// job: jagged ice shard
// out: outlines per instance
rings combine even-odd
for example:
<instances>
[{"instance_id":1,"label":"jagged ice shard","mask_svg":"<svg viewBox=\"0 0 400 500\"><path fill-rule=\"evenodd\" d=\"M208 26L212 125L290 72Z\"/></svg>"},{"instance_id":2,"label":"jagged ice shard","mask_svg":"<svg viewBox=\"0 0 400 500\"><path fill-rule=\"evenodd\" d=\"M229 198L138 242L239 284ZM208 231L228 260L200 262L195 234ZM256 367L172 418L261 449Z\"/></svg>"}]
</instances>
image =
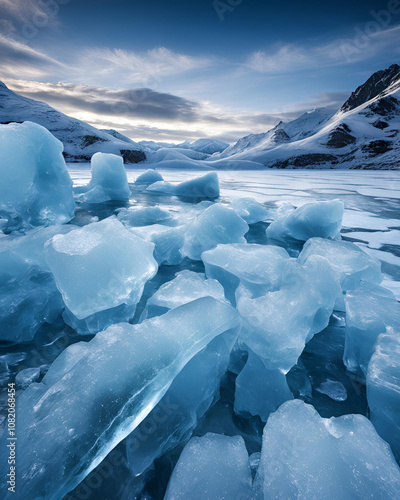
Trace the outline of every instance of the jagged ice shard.
<instances>
[{"instance_id":1,"label":"jagged ice shard","mask_svg":"<svg viewBox=\"0 0 400 500\"><path fill-rule=\"evenodd\" d=\"M7 496L4 481L0 487L3 498L57 500L72 489L123 439L143 420L164 395L171 383L192 357L219 335L238 326L238 313L228 305L207 296L135 326L124 323L114 325L96 335L90 342L73 345L65 350L53 364L41 383L30 385L18 400L18 448L25 451L19 456L19 492ZM4 437L1 443L1 462L7 459L5 450Z\"/></svg>"}]
</instances>

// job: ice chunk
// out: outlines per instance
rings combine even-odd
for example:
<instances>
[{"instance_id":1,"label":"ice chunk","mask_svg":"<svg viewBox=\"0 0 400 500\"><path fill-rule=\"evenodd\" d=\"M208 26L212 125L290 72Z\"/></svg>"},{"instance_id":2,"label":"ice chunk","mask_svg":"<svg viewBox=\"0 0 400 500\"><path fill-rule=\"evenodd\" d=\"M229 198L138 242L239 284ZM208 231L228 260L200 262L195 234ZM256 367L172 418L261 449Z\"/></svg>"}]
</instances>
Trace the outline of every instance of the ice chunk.
<instances>
[{"instance_id":1,"label":"ice chunk","mask_svg":"<svg viewBox=\"0 0 400 500\"><path fill-rule=\"evenodd\" d=\"M242 436L230 436L209 433L204 436L192 438L183 450L170 479L164 500L184 500L188 499L197 500L211 500L216 499L221 500L244 499L251 498L251 485L252 481L248 455Z\"/></svg>"},{"instance_id":2,"label":"ice chunk","mask_svg":"<svg viewBox=\"0 0 400 500\"><path fill-rule=\"evenodd\" d=\"M157 192L191 198L216 198L220 195L218 174L215 172L208 172L207 174L181 183L177 185L165 182L157 182L151 185L146 191Z\"/></svg>"},{"instance_id":3,"label":"ice chunk","mask_svg":"<svg viewBox=\"0 0 400 500\"><path fill-rule=\"evenodd\" d=\"M37 382L40 377L41 372L40 367L36 367L38 368L28 368L20 371L17 375L15 379L15 382L18 388L24 389L34 382Z\"/></svg>"},{"instance_id":4,"label":"ice chunk","mask_svg":"<svg viewBox=\"0 0 400 500\"><path fill-rule=\"evenodd\" d=\"M387 499L398 498L400 489L400 471L388 446L378 435L370 421L361 415L348 415L329 419L321 418L315 409L299 400L295 400L283 404L275 413L270 416L264 430L260 464L255 481L256 498L298 499L303 500L313 499L336 500L344 498L371 499Z\"/></svg>"},{"instance_id":5,"label":"ice chunk","mask_svg":"<svg viewBox=\"0 0 400 500\"><path fill-rule=\"evenodd\" d=\"M126 447L129 466L134 475L140 474L151 465L154 460L189 439L198 422L205 414L218 397L221 379L227 368L231 349L237 337L237 328L223 334L214 339L208 346L191 359L175 379L161 401L129 436L126 441Z\"/></svg>"},{"instance_id":6,"label":"ice chunk","mask_svg":"<svg viewBox=\"0 0 400 500\"><path fill-rule=\"evenodd\" d=\"M266 368L272 370L279 369L286 373L295 365L306 343L311 339L314 334L319 332L327 326L332 313L336 298L340 292L340 286L337 278L328 261L320 256L312 256L307 261L305 265L301 265L294 259L287 262L282 275L282 285L280 289L253 299L244 295L238 299L238 309L245 321L245 327L241 335L242 340L263 360Z\"/></svg>"},{"instance_id":7,"label":"ice chunk","mask_svg":"<svg viewBox=\"0 0 400 500\"><path fill-rule=\"evenodd\" d=\"M177 274L175 278L161 286L153 296L148 300L143 314L141 319L152 317L162 314L172 309L201 297L211 296L219 300L225 301L223 286L217 280L211 279L204 279L197 273L186 270Z\"/></svg>"},{"instance_id":8,"label":"ice chunk","mask_svg":"<svg viewBox=\"0 0 400 500\"><path fill-rule=\"evenodd\" d=\"M182 248L184 244L184 237L185 227L171 227L155 224L154 225L141 227L130 227L129 229L132 233L145 240L154 244L155 245L154 254L155 259L159 265L179 265L182 261L184 257L182 253Z\"/></svg>"},{"instance_id":9,"label":"ice chunk","mask_svg":"<svg viewBox=\"0 0 400 500\"><path fill-rule=\"evenodd\" d=\"M83 356L74 353L75 365L70 360L63 364L59 360L68 355L69 347L62 353L56 362L61 366L59 378L51 367L41 384L31 384L17 400L18 427L18 446L25 451L19 455L19 475L18 484L20 498L43 498L54 500L61 498L70 491L121 441L144 419L163 396L174 379L189 361L216 337L238 325L238 314L232 307L210 297L205 297L184 305L158 317L135 326L125 323L111 326L106 331L98 333L91 341L83 345ZM7 456L5 435L0 443L0 455L3 466ZM0 486L0 496L6 499L6 485L4 481Z\"/></svg>"},{"instance_id":10,"label":"ice chunk","mask_svg":"<svg viewBox=\"0 0 400 500\"><path fill-rule=\"evenodd\" d=\"M242 243L234 243L232 244L218 245L217 248L202 253L202 259L204 263L207 277L217 279L224 287L226 297L230 300L232 304L235 304L235 292L240 283L254 295L264 294L269 291L278 289L280 285L283 269L286 263L289 259L289 254L281 247Z\"/></svg>"},{"instance_id":11,"label":"ice chunk","mask_svg":"<svg viewBox=\"0 0 400 500\"><path fill-rule=\"evenodd\" d=\"M393 294L388 290L379 286L364 283L361 287L353 291L348 292L345 297L346 311L346 327L345 348L343 360L348 370L356 375L364 382L367 373L368 365L370 359L373 353L375 344L379 334L384 333L388 328L392 328L396 331L400 331L400 305L396 300Z\"/></svg>"},{"instance_id":12,"label":"ice chunk","mask_svg":"<svg viewBox=\"0 0 400 500\"><path fill-rule=\"evenodd\" d=\"M69 313L65 318L72 323L74 318L78 320L88 320L87 329L93 333L93 329L102 329L119 320L126 320L133 316L134 308L140 299L146 282L156 274L158 267L153 257L154 245L139 238L126 229L114 216L99 222L93 223L64 235L56 235L46 245L46 258ZM78 322L72 326L85 333L84 326ZM100 324L92 317L97 313L102 313ZM113 309L120 307L116 318L112 315Z\"/></svg>"},{"instance_id":13,"label":"ice chunk","mask_svg":"<svg viewBox=\"0 0 400 500\"><path fill-rule=\"evenodd\" d=\"M332 380L325 380L320 386L316 388L316 391L326 395L330 398L335 401L345 401L347 398L347 391L341 382Z\"/></svg>"},{"instance_id":14,"label":"ice chunk","mask_svg":"<svg viewBox=\"0 0 400 500\"><path fill-rule=\"evenodd\" d=\"M2 222L2 229L12 229L22 223L34 225L46 225L66 223L73 218L75 206L73 198L72 183L62 155L63 147L62 143L57 139L45 128L30 122L19 124L0 125L0 173L1 177L0 190L0 217L7 220Z\"/></svg>"},{"instance_id":15,"label":"ice chunk","mask_svg":"<svg viewBox=\"0 0 400 500\"><path fill-rule=\"evenodd\" d=\"M370 418L380 436L389 443L396 458L400 462L400 345L400 340L399 329L380 335L375 346L375 350L369 363L367 377L367 393L368 403L370 410Z\"/></svg>"},{"instance_id":16,"label":"ice chunk","mask_svg":"<svg viewBox=\"0 0 400 500\"><path fill-rule=\"evenodd\" d=\"M233 209L243 220L249 224L254 224L258 222L269 220L271 216L267 208L263 205L258 202L253 198L246 197L244 198L236 198L230 203L229 208Z\"/></svg>"},{"instance_id":17,"label":"ice chunk","mask_svg":"<svg viewBox=\"0 0 400 500\"><path fill-rule=\"evenodd\" d=\"M131 193L129 188L127 176L122 157L117 155L99 152L94 154L91 160L92 178L88 185L84 189L79 199L86 202L93 203L100 203L111 200L128 200Z\"/></svg>"},{"instance_id":18,"label":"ice chunk","mask_svg":"<svg viewBox=\"0 0 400 500\"><path fill-rule=\"evenodd\" d=\"M267 229L267 236L271 239L281 241L289 240L306 241L310 238L317 237L333 239L339 237L344 210L344 205L342 201L338 200L332 200L330 201L320 201L308 203L294 210L284 214L270 225Z\"/></svg>"},{"instance_id":19,"label":"ice chunk","mask_svg":"<svg viewBox=\"0 0 400 500\"><path fill-rule=\"evenodd\" d=\"M163 181L163 178L160 173L152 169L148 169L143 173L136 179L135 184L140 184L147 185L147 186L159 181Z\"/></svg>"},{"instance_id":20,"label":"ice chunk","mask_svg":"<svg viewBox=\"0 0 400 500\"><path fill-rule=\"evenodd\" d=\"M185 241L183 253L193 260L201 260L201 254L205 251L209 250L221 243L245 243L244 235L248 232L249 227L246 222L242 219L232 210L217 203L211 206L201 213L198 217L189 227L185 234Z\"/></svg>"},{"instance_id":21,"label":"ice chunk","mask_svg":"<svg viewBox=\"0 0 400 500\"><path fill-rule=\"evenodd\" d=\"M158 206L152 207L133 208L125 209L121 209L118 214L118 219L122 222L131 226L137 227L150 225L165 221L172 218L171 213L163 209Z\"/></svg>"},{"instance_id":22,"label":"ice chunk","mask_svg":"<svg viewBox=\"0 0 400 500\"><path fill-rule=\"evenodd\" d=\"M30 233L26 236L17 237L7 236L2 242L0 253L0 340L14 344L32 341L39 328L45 323L53 323L61 312L63 308L63 302L52 276L48 270L40 265L42 257L39 249L43 247L43 240L40 245L35 239L36 231L32 239ZM44 232L48 233L48 228L43 228Z\"/></svg>"},{"instance_id":23,"label":"ice chunk","mask_svg":"<svg viewBox=\"0 0 400 500\"><path fill-rule=\"evenodd\" d=\"M248 417L250 415L257 415L266 423L270 413L276 411L283 402L293 399L292 395L287 384L285 374L279 370L267 370L262 360L249 349L249 356L245 366L236 379L236 384L234 408L235 413Z\"/></svg>"},{"instance_id":24,"label":"ice chunk","mask_svg":"<svg viewBox=\"0 0 400 500\"><path fill-rule=\"evenodd\" d=\"M344 291L353 290L359 287L362 281L378 284L382 281L381 266L380 262L366 253L356 245L354 243L342 241L334 241L322 238L311 238L305 244L298 258L300 263L304 264L311 255L319 255L327 258L340 278L341 286Z\"/></svg>"}]
</instances>

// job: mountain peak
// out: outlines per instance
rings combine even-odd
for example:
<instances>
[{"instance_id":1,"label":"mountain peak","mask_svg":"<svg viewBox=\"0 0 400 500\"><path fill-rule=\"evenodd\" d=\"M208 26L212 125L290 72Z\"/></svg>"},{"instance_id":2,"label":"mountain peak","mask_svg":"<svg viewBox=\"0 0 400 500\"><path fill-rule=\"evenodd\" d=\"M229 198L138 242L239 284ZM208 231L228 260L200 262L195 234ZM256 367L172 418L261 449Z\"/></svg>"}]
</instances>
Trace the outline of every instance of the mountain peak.
<instances>
[{"instance_id":1,"label":"mountain peak","mask_svg":"<svg viewBox=\"0 0 400 500\"><path fill-rule=\"evenodd\" d=\"M371 76L365 83L357 88L355 92L354 91L346 102L345 102L340 111L349 111L359 106L372 99L388 88L395 79L400 78L400 65L394 64L387 69L378 71Z\"/></svg>"}]
</instances>

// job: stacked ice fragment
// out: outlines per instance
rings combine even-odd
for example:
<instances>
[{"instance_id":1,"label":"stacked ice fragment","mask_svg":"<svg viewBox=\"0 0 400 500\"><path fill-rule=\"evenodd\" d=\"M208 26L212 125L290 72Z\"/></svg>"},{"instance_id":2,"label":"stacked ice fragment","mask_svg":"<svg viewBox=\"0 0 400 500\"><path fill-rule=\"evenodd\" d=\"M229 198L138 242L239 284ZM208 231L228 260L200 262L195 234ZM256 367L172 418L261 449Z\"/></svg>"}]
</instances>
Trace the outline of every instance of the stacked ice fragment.
<instances>
[{"instance_id":1,"label":"stacked ice fragment","mask_svg":"<svg viewBox=\"0 0 400 500\"><path fill-rule=\"evenodd\" d=\"M35 349L41 349L39 330L57 323L69 326L76 338L49 367L29 365L29 356L16 352L0 359L6 381L17 363L27 363L16 373L19 450L17 495L8 492L4 482L0 484L1 498L61 499L108 462L107 454L118 449L122 462L105 481L115 481L118 487L101 493L105 497L220 500L227 499L400 498L400 392L400 304L382 285L380 263L352 243L340 239L343 204L339 200L314 202L295 208L287 205L275 210L250 198L239 198L227 204L219 199L219 177L213 172L176 185L165 182L159 173L151 169L138 177L132 189L141 196L141 205L131 199L122 157L96 154L92 160L92 181L79 191L77 201L96 204L112 200L105 219L78 227L68 223L74 215L72 185L61 154L62 146L46 131L35 124L0 126L0 159L12 166L4 174L1 216L5 220L0 237L0 341L10 343L35 343ZM369 419L360 414L340 411L353 385L369 409ZM180 208L155 204L163 193L184 199ZM320 356L314 368L323 371L317 385L309 373L308 357ZM0 442L0 460L6 465L6 433ZM19 146L18 153L9 156L5 141ZM330 399L337 406L321 405L318 398ZM102 497L95 487L89 499ZM262 232L259 243L248 243ZM336 370L341 370L342 378L335 379ZM352 383L343 387L343 376Z\"/></svg>"}]
</instances>

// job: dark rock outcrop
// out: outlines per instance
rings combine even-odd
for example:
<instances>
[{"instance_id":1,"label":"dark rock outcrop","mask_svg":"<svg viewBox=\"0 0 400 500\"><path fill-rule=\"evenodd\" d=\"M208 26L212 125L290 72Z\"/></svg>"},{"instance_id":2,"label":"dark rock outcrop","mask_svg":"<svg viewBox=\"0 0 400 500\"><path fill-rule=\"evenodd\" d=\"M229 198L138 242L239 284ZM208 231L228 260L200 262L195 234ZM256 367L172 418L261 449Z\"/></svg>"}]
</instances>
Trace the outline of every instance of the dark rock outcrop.
<instances>
[{"instance_id":1,"label":"dark rock outcrop","mask_svg":"<svg viewBox=\"0 0 400 500\"><path fill-rule=\"evenodd\" d=\"M399 79L400 81L400 65L394 64L387 69L379 71L375 73L362 85L357 88L355 92L353 92L347 101L342 105L341 111L350 111L372 99L388 88L391 84Z\"/></svg>"},{"instance_id":2,"label":"dark rock outcrop","mask_svg":"<svg viewBox=\"0 0 400 500\"><path fill-rule=\"evenodd\" d=\"M345 123L343 123L330 132L328 140L326 144L328 147L335 148L342 148L355 143L357 138L350 134L351 130Z\"/></svg>"}]
</instances>

